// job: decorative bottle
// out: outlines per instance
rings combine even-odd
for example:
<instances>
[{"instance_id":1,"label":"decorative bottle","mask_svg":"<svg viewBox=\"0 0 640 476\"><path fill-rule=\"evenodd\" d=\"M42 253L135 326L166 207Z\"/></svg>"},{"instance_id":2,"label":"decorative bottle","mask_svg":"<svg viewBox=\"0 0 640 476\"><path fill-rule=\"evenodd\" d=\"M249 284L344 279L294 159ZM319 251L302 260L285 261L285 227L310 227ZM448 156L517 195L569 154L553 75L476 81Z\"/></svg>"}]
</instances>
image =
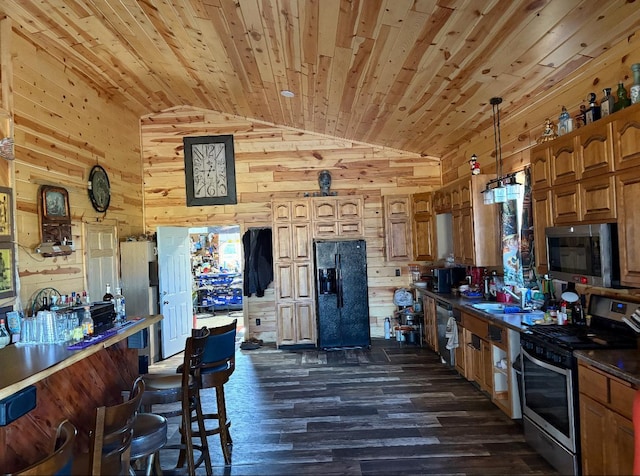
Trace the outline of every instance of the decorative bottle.
<instances>
[{"instance_id":1,"label":"decorative bottle","mask_svg":"<svg viewBox=\"0 0 640 476\"><path fill-rule=\"evenodd\" d=\"M11 338L7 329L5 325L5 321L4 319L0 319L0 348L2 348L6 346L10 343L11 339Z\"/></svg>"},{"instance_id":2,"label":"decorative bottle","mask_svg":"<svg viewBox=\"0 0 640 476\"><path fill-rule=\"evenodd\" d=\"M611 88L603 88L604 95L601 101L600 107L601 111L601 117L603 118L614 112L615 99L611 94Z\"/></svg>"},{"instance_id":3,"label":"decorative bottle","mask_svg":"<svg viewBox=\"0 0 640 476\"><path fill-rule=\"evenodd\" d=\"M83 316L81 323L84 338L88 338L92 336L94 332L94 322L91 315L90 308L87 306L85 306Z\"/></svg>"},{"instance_id":4,"label":"decorative bottle","mask_svg":"<svg viewBox=\"0 0 640 476\"><path fill-rule=\"evenodd\" d=\"M634 78L634 82L630 89L630 94L631 104L635 104L640 102L640 63L636 63L631 66Z\"/></svg>"},{"instance_id":5,"label":"decorative bottle","mask_svg":"<svg viewBox=\"0 0 640 476\"><path fill-rule=\"evenodd\" d=\"M116 287L116 293L114 296L114 304L116 315L116 319L119 323L125 320L126 313L125 310L125 299L123 295L120 287Z\"/></svg>"},{"instance_id":6,"label":"decorative bottle","mask_svg":"<svg viewBox=\"0 0 640 476\"><path fill-rule=\"evenodd\" d=\"M600 106L598 106L595 93L590 93L588 97L589 107L586 112L585 119L585 124L589 124L596 121L600 119Z\"/></svg>"},{"instance_id":7,"label":"decorative bottle","mask_svg":"<svg viewBox=\"0 0 640 476\"><path fill-rule=\"evenodd\" d=\"M617 96L617 100L614 107L614 110L617 111L621 110L627 107L631 104L630 100L627 95L627 92L622 81L618 82Z\"/></svg>"},{"instance_id":8,"label":"decorative bottle","mask_svg":"<svg viewBox=\"0 0 640 476\"><path fill-rule=\"evenodd\" d=\"M114 297L111 292L111 288L110 284L106 284L106 291L103 297L103 301L108 302L113 302Z\"/></svg>"}]
</instances>

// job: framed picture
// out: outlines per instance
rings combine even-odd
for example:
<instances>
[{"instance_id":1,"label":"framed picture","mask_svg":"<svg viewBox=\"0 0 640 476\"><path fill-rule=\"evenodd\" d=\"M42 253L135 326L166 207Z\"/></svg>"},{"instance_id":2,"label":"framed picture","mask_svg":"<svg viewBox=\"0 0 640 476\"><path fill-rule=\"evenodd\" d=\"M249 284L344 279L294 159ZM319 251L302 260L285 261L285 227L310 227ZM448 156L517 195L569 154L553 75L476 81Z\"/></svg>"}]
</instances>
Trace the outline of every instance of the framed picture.
<instances>
[{"instance_id":1,"label":"framed picture","mask_svg":"<svg viewBox=\"0 0 640 476\"><path fill-rule=\"evenodd\" d=\"M68 194L67 190L61 187L51 186L45 186L40 187L41 199L42 215L45 220L52 222L70 222L71 219L70 214Z\"/></svg>"},{"instance_id":2,"label":"framed picture","mask_svg":"<svg viewBox=\"0 0 640 476\"><path fill-rule=\"evenodd\" d=\"M12 243L0 243L0 298L6 298L15 296L15 277L14 272L15 266L14 247Z\"/></svg>"},{"instance_id":3,"label":"framed picture","mask_svg":"<svg viewBox=\"0 0 640 476\"><path fill-rule=\"evenodd\" d=\"M228 135L215 136L183 137L185 164L186 194L187 206L221 205L237 203L236 192L233 135Z\"/></svg>"},{"instance_id":4,"label":"framed picture","mask_svg":"<svg viewBox=\"0 0 640 476\"><path fill-rule=\"evenodd\" d=\"M13 209L12 204L12 189L3 187L0 187L0 242L12 241L13 235L13 218L12 213Z\"/></svg>"}]
</instances>

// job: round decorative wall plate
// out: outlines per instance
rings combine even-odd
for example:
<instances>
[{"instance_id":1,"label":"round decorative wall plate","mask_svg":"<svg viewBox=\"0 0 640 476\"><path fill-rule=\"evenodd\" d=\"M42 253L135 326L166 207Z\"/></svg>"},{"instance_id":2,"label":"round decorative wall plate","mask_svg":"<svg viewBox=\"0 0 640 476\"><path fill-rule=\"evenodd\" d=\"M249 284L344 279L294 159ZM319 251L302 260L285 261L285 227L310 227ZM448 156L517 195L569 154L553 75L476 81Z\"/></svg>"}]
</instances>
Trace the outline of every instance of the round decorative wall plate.
<instances>
[{"instance_id":1,"label":"round decorative wall plate","mask_svg":"<svg viewBox=\"0 0 640 476\"><path fill-rule=\"evenodd\" d=\"M96 164L91 170L88 183L88 193L94 209L99 212L106 212L110 203L110 183L107 173L104 168Z\"/></svg>"}]
</instances>

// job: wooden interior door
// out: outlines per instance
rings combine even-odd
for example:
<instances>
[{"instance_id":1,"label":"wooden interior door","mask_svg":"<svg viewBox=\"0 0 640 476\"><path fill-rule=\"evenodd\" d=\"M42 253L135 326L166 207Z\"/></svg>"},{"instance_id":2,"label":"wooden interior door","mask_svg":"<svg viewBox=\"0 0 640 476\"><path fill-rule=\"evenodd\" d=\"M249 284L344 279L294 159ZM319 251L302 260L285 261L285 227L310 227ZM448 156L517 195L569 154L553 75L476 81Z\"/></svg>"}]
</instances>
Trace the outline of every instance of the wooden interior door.
<instances>
[{"instance_id":1,"label":"wooden interior door","mask_svg":"<svg viewBox=\"0 0 640 476\"><path fill-rule=\"evenodd\" d=\"M106 284L111 284L112 293L118 285L119 281L119 272L118 265L119 261L117 227L112 225L96 224L84 223L84 229L85 249L87 254L86 263L86 278L87 282L85 287L88 291L91 301L100 301L105 294Z\"/></svg>"}]
</instances>

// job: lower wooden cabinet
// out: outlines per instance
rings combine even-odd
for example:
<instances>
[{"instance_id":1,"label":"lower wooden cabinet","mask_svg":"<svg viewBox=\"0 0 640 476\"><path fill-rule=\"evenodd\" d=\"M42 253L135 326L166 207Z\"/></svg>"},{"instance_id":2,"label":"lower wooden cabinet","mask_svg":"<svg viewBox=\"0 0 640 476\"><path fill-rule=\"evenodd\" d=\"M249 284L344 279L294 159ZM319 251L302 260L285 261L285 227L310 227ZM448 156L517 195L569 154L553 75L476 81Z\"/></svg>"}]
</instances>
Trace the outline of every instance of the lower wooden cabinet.
<instances>
[{"instance_id":1,"label":"lower wooden cabinet","mask_svg":"<svg viewBox=\"0 0 640 476\"><path fill-rule=\"evenodd\" d=\"M316 325L313 301L280 301L276 307L279 344L285 345L298 344L316 344Z\"/></svg>"},{"instance_id":2,"label":"lower wooden cabinet","mask_svg":"<svg viewBox=\"0 0 640 476\"><path fill-rule=\"evenodd\" d=\"M432 349L437 352L438 350L437 325L437 315L436 302L434 298L425 295L423 299L423 306L425 343Z\"/></svg>"},{"instance_id":3,"label":"lower wooden cabinet","mask_svg":"<svg viewBox=\"0 0 640 476\"><path fill-rule=\"evenodd\" d=\"M583 475L609 475L632 474L634 455L634 432L632 420L632 408L636 390L628 383L607 374L581 362L579 366L580 410L580 426Z\"/></svg>"}]
</instances>

